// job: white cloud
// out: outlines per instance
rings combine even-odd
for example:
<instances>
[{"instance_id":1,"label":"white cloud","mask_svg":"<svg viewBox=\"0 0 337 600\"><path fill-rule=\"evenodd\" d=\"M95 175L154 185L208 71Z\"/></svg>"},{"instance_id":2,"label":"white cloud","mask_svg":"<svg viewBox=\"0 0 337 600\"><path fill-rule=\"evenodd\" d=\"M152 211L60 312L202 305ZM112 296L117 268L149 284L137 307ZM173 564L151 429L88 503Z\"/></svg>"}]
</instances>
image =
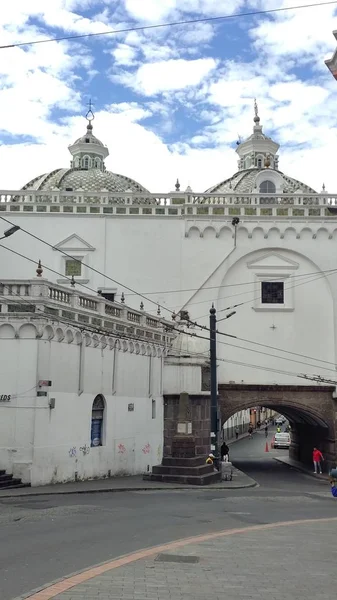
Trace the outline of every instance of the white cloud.
<instances>
[{"instance_id":1,"label":"white cloud","mask_svg":"<svg viewBox=\"0 0 337 600\"><path fill-rule=\"evenodd\" d=\"M114 57L116 65L127 66L134 66L137 54L137 50L133 47L126 44L121 43L111 52Z\"/></svg>"},{"instance_id":2,"label":"white cloud","mask_svg":"<svg viewBox=\"0 0 337 600\"><path fill-rule=\"evenodd\" d=\"M198 85L208 76L210 72L216 68L216 61L212 58L203 58L205 59L187 60L181 59L156 62L144 64L140 67L135 74L126 72L118 76L117 79L124 84L142 93L147 96L151 96L163 92L178 90Z\"/></svg>"},{"instance_id":3,"label":"white cloud","mask_svg":"<svg viewBox=\"0 0 337 600\"><path fill-rule=\"evenodd\" d=\"M2 51L0 67L2 131L10 135L25 135L40 143L0 145L1 177L0 188L18 188L37 174L70 164L67 145L85 132L85 120L74 115L84 106L80 96L89 95L88 78L99 66L99 77L93 92L97 94L97 108L106 104L105 109L96 111L95 133L110 149L107 168L134 178L153 191L169 191L179 176L183 190L189 183L195 191L201 191L232 175L237 170L237 157L233 145L238 135L250 135L253 125L253 98L257 96L264 131L281 143L280 166L282 170L319 190L323 181L331 192L335 191L335 175L330 163L335 153L337 126L335 106L336 84L323 63L324 56L333 52L336 44L331 32L337 25L332 17L334 7L321 7L234 22L243 27L240 39L234 39L234 46L223 46L220 25L205 23L181 28L176 27L97 38L94 44L90 41L52 44ZM56 32L83 33L113 29L117 23L130 23L130 18L151 23L166 20L228 14L255 6L265 8L260 0L157 0L42 0L12 0L1 7L0 28L1 43L50 37ZM293 5L293 0L274 0L276 6ZM134 102L136 93L147 96L144 102ZM112 76L107 63L112 55L114 63ZM228 60L228 52L240 54L236 59ZM120 85L112 87L108 74Z\"/></svg>"},{"instance_id":4,"label":"white cloud","mask_svg":"<svg viewBox=\"0 0 337 600\"><path fill-rule=\"evenodd\" d=\"M184 15L191 13L195 17L196 15L201 16L217 16L231 14L238 11L244 4L246 0L184 0L183 2L180 0L124 0L127 12L134 18L140 21L151 22L161 22L171 16Z\"/></svg>"},{"instance_id":5,"label":"white cloud","mask_svg":"<svg viewBox=\"0 0 337 600\"><path fill-rule=\"evenodd\" d=\"M316 7L287 11L273 14L270 18L260 20L256 28L251 29L250 33L258 50L270 55L286 57L290 56L305 59L309 56L322 60L322 56L333 44L330 31L337 28L336 5L319 6L324 0L318 0ZM278 0L278 7L290 7L294 5L293 0ZM286 64L281 67L286 69Z\"/></svg>"}]
</instances>

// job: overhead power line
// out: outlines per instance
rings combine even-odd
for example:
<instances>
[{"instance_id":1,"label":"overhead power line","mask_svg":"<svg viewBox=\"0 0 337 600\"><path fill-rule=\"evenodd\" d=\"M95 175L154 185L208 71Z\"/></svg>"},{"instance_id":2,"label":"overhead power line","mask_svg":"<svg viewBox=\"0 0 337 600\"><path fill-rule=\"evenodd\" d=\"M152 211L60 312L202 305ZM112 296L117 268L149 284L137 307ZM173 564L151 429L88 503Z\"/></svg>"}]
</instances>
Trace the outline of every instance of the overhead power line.
<instances>
[{"instance_id":1,"label":"overhead power line","mask_svg":"<svg viewBox=\"0 0 337 600\"><path fill-rule=\"evenodd\" d=\"M295 373L261 365L256 365L249 363L229 359L217 358L218 361L261 370L292 377L296 377L313 380L322 383L326 383L337 384L337 382L323 378L319 375L311 375ZM81 332L86 331L90 333L98 333L102 335L112 336L116 337L114 332L86 324L83 326L63 317L49 315L40 310L38 307L35 306L36 312L34 312L27 310L27 313L36 316L37 312L47 319L65 324L81 331ZM182 351L178 352L174 349L174 353L183 356L187 354L199 356L205 355L205 359L208 358L205 352L186 352ZM145 341L135 336L128 336L118 333L118 338L125 339L136 341L143 342ZM19 297L17 303L24 306L28 304L31 306L31 301L22 297L18 293L14 294ZM191 333L185 332L188 335L209 341L208 338ZM3 300L8 301L8 297L0 295ZM7 285L0 281L1 284L7 289ZM236 346L222 342L219 344ZM300 361L291 361L295 363ZM315 365L307 365L313 367ZM258 352L261 354L266 354L264 353Z\"/></svg>"},{"instance_id":2,"label":"overhead power line","mask_svg":"<svg viewBox=\"0 0 337 600\"><path fill-rule=\"evenodd\" d=\"M170 290L142 291L146 295L159 295L181 293L190 292L210 290L236 287L252 285L256 285L255 281L249 280L251 281L240 282L228 284L221 284L213 286L200 286L196 288L186 288ZM335 272L337 269L334 269L311 271L290 276L290 280L306 277L310 275L323 274L321 273L327 274L331 272ZM268 277L268 281L279 281L280 277ZM194 303L190 303L189 305L201 303L202 302L196 302ZM139 294L129 294L130 296ZM205 302L210 302L210 300L206 300ZM242 293L250 293L248 291ZM241 292L240 293L235 295L241 295ZM234 297L232 296L225 296L228 297Z\"/></svg>"},{"instance_id":3,"label":"overhead power line","mask_svg":"<svg viewBox=\"0 0 337 600\"><path fill-rule=\"evenodd\" d=\"M257 342L238 337L224 332L217 331L218 334L223 336L263 347L284 353L287 353L294 356L320 362L327 364L335 365L335 363L304 355L275 347L270 346ZM41 242L54 249L55 247L44 240L36 236L30 232L22 228L20 230ZM170 324L170 328L180 334L184 333L193 337L199 337L202 339L209 339L192 333L184 332L173 325ZM113 281L125 289L132 289L124 286L115 280L95 269L89 265L85 265L87 266L104 277ZM190 324L195 326L202 330L209 332L209 328L205 325L201 325L195 321L189 320ZM36 262L17 252L4 246L6 249L36 264ZM148 300L149 299L142 294L138 294L133 289L132 292ZM0 217L1 219L10 224L14 225L13 223L1 216ZM60 249L58 249L59 251L72 259L75 259ZM150 299L149 301L158 306L162 306ZM165 307L161 307L173 314L174 313ZM306 283L311 283L309 282L301 282L297 285L302 285ZM46 266L44 267L52 271L54 270ZM78 260L79 263L86 264L79 260ZM167 323L163 322L163 324L167 326ZM281 357L274 356L277 358L283 358ZM334 272L337 270L329 270ZM71 321L67 324L73 323Z\"/></svg>"},{"instance_id":4,"label":"overhead power line","mask_svg":"<svg viewBox=\"0 0 337 600\"><path fill-rule=\"evenodd\" d=\"M259 16L305 9L337 4L337 0L332 1L318 2L302 5L297 5L286 7L237 13L231 15L227 15L212 17L208 17L170 22L150 25L136 26L106 31L72 35L37 40L37 39L26 42L20 42L11 44L1 45L0 49L6 49L19 47L23 47L41 44L80 39L98 37L123 33L152 30L171 27L208 22L218 22L240 18Z\"/></svg>"},{"instance_id":5,"label":"overhead power line","mask_svg":"<svg viewBox=\"0 0 337 600\"><path fill-rule=\"evenodd\" d=\"M22 227L20 227L20 231L21 231L52 249L57 251L74 261L75 261L83 265L90 270L111 281L123 289L130 291L134 294L138 295L141 298L165 310L171 314L175 312L153 300L141 293L137 292L133 289L128 286L124 285L120 282L79 259L69 254L63 250L51 244L42 238L30 232ZM2 216L0 218L4 221L14 226L15 224L12 223L7 219Z\"/></svg>"}]
</instances>

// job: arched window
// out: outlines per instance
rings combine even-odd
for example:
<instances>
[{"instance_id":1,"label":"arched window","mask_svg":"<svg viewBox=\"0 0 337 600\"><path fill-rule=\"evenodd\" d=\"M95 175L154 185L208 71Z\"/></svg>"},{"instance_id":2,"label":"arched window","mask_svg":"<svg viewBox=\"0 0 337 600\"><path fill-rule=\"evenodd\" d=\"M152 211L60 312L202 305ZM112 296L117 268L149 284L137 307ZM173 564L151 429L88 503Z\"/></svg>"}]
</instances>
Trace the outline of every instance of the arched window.
<instances>
[{"instance_id":1,"label":"arched window","mask_svg":"<svg viewBox=\"0 0 337 600\"><path fill-rule=\"evenodd\" d=\"M257 161L257 166L258 168L262 168L262 160L260 157Z\"/></svg>"},{"instance_id":2,"label":"arched window","mask_svg":"<svg viewBox=\"0 0 337 600\"><path fill-rule=\"evenodd\" d=\"M276 193L276 188L275 184L272 181L268 180L264 180L260 185L259 189L260 193Z\"/></svg>"},{"instance_id":3,"label":"arched window","mask_svg":"<svg viewBox=\"0 0 337 600\"><path fill-rule=\"evenodd\" d=\"M89 157L84 157L82 160L82 164L84 169L88 169L89 167Z\"/></svg>"},{"instance_id":4,"label":"arched window","mask_svg":"<svg viewBox=\"0 0 337 600\"><path fill-rule=\"evenodd\" d=\"M92 407L91 428L91 447L103 446L103 426L105 406L105 401L103 396L100 394L95 397Z\"/></svg>"},{"instance_id":5,"label":"arched window","mask_svg":"<svg viewBox=\"0 0 337 600\"><path fill-rule=\"evenodd\" d=\"M100 168L100 160L101 159L97 158L95 160L95 168Z\"/></svg>"}]
</instances>

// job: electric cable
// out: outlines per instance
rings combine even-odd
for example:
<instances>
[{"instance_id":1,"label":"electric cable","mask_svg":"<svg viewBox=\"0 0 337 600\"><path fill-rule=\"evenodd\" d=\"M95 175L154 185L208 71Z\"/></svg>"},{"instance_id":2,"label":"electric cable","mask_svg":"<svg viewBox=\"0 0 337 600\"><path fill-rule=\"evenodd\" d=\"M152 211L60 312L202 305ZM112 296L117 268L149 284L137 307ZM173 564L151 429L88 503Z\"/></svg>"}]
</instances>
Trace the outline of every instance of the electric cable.
<instances>
[{"instance_id":1,"label":"electric cable","mask_svg":"<svg viewBox=\"0 0 337 600\"><path fill-rule=\"evenodd\" d=\"M217 22L245 17L261 16L267 14L278 13L318 7L337 4L337 0L332 1L317 2L309 4L278 8L237 13L230 15L200 18L164 23L140 26L135 26L107 31L89 33L85 34L78 34L37 40L33 40L26 42L19 42L11 44L1 45L0 49L12 48L42 44L63 41L82 39L139 31L144 31L177 26L207 22Z\"/></svg>"}]
</instances>

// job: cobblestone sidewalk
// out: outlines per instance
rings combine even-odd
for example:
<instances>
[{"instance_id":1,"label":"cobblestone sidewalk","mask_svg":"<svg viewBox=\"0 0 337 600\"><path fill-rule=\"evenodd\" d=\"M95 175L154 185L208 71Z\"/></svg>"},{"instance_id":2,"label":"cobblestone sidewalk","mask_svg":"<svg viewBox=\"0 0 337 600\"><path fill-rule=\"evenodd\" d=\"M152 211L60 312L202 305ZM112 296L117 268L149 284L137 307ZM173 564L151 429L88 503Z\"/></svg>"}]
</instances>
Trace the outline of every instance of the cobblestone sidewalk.
<instances>
[{"instance_id":1,"label":"cobblestone sidewalk","mask_svg":"<svg viewBox=\"0 0 337 600\"><path fill-rule=\"evenodd\" d=\"M31 600L117 600L204 600L208 598L215 600L255 600L307 600L312 597L324 600L336 600L335 582L337 518L323 519L255 526L202 536L152 549L108 563L48 589L31 596ZM62 592L69 583L74 586Z\"/></svg>"}]
</instances>

